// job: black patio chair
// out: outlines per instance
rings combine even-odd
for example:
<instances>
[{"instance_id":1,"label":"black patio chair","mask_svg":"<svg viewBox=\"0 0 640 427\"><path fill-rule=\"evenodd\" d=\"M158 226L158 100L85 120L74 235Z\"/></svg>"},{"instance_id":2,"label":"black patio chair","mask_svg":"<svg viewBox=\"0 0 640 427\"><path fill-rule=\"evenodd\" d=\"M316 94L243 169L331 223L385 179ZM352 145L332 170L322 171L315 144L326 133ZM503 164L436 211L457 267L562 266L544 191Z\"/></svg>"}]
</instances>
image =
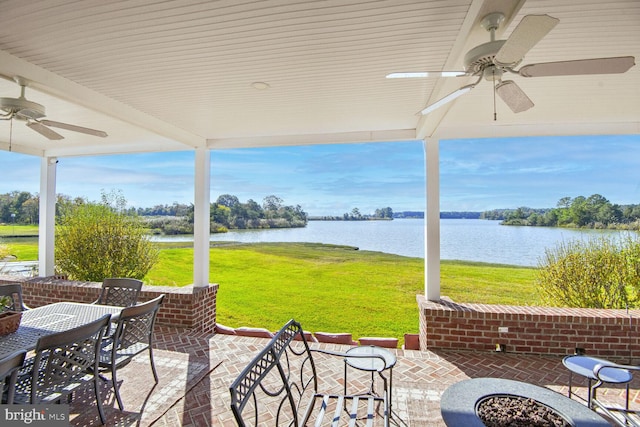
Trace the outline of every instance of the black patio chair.
<instances>
[{"instance_id":1,"label":"black patio chair","mask_svg":"<svg viewBox=\"0 0 640 427\"><path fill-rule=\"evenodd\" d=\"M25 311L31 309L23 303L23 299L22 288L20 284L16 283L10 284L4 284L0 285L0 297L10 297L11 303L4 308L11 310L16 311Z\"/></svg>"},{"instance_id":2,"label":"black patio chair","mask_svg":"<svg viewBox=\"0 0 640 427\"><path fill-rule=\"evenodd\" d=\"M9 404L13 404L18 370L22 367L26 356L26 352L21 351L12 354L0 360L0 381L3 385L1 403Z\"/></svg>"},{"instance_id":3,"label":"black patio chair","mask_svg":"<svg viewBox=\"0 0 640 427\"><path fill-rule=\"evenodd\" d=\"M158 310L165 296L163 294L152 300L132 307L124 308L120 314L114 333L104 341L100 352L99 367L105 370L110 370L112 383L120 409L125 410L119 391L117 380L117 369L127 365L136 355L148 350L152 372L156 383L158 382L158 377L154 362L152 345L153 339L153 331Z\"/></svg>"},{"instance_id":4,"label":"black patio chair","mask_svg":"<svg viewBox=\"0 0 640 427\"><path fill-rule=\"evenodd\" d=\"M16 384L15 403L41 404L52 403L59 403L70 399L72 393L80 387L92 382L101 423L106 423L99 390L98 367L98 356L105 329L108 325L110 316L106 315L99 319L77 328L40 337L35 347L35 357L28 360L19 372Z\"/></svg>"},{"instance_id":5,"label":"black patio chair","mask_svg":"<svg viewBox=\"0 0 640 427\"><path fill-rule=\"evenodd\" d=\"M587 406L595 411L599 410L606 414L615 424L623 427L632 426L640 427L640 410L630 408L629 384L633 379L633 372L640 371L640 366L619 364L604 359L581 355L570 355L563 358L563 364L570 371L568 396L572 398L572 375L576 374L587 378ZM605 384L625 385L625 407L612 406L597 397L597 390Z\"/></svg>"},{"instance_id":6,"label":"black patio chair","mask_svg":"<svg viewBox=\"0 0 640 427\"><path fill-rule=\"evenodd\" d=\"M126 307L135 306L142 287L143 282L139 280L130 278L107 278L103 280L101 292L99 298L92 304L108 305Z\"/></svg>"}]
</instances>

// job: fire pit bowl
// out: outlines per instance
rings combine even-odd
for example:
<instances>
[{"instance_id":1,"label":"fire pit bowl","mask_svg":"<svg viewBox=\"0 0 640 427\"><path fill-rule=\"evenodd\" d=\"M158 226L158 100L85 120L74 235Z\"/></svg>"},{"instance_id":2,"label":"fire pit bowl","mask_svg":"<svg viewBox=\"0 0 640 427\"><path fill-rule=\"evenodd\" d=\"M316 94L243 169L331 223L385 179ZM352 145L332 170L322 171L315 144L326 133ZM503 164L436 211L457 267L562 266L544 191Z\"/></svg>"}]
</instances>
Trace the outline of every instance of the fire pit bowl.
<instances>
[{"instance_id":1,"label":"fire pit bowl","mask_svg":"<svg viewBox=\"0 0 640 427\"><path fill-rule=\"evenodd\" d=\"M462 381L452 385L446 389L441 398L441 414L446 425L450 427L458 426L473 427L485 427L476 410L479 402L493 396L502 396L507 395L533 399L537 402L559 414L573 427L608 427L612 425L599 415L582 404L549 389L531 384L517 381L495 378L477 378Z\"/></svg>"}]
</instances>

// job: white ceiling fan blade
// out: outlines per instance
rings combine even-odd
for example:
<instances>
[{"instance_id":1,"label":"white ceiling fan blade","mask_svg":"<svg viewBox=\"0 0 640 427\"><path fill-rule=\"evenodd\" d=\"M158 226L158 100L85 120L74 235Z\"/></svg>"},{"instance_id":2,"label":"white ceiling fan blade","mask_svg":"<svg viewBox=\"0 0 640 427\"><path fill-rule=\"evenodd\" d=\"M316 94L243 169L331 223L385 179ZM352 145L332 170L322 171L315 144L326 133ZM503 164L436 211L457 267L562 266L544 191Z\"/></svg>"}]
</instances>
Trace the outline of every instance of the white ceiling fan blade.
<instances>
[{"instance_id":1,"label":"white ceiling fan blade","mask_svg":"<svg viewBox=\"0 0 640 427\"><path fill-rule=\"evenodd\" d=\"M512 66L522 60L526 53L551 31L558 23L559 19L546 15L526 15L520 22L495 56L494 63L501 66Z\"/></svg>"},{"instance_id":2,"label":"white ceiling fan blade","mask_svg":"<svg viewBox=\"0 0 640 427\"><path fill-rule=\"evenodd\" d=\"M471 84L463 87L453 92L434 103L421 110L419 114L425 115L439 108L461 96L468 92L475 87L475 84Z\"/></svg>"},{"instance_id":3,"label":"white ceiling fan blade","mask_svg":"<svg viewBox=\"0 0 640 427\"><path fill-rule=\"evenodd\" d=\"M452 77L463 76L467 74L463 71L426 71L424 72L401 72L391 73L385 76L388 78L415 78L438 77Z\"/></svg>"},{"instance_id":4,"label":"white ceiling fan blade","mask_svg":"<svg viewBox=\"0 0 640 427\"><path fill-rule=\"evenodd\" d=\"M523 67L517 72L524 77L559 76L568 75L607 74L624 73L636 64L634 56L626 56L624 57L618 57L563 61L546 63L530 64Z\"/></svg>"},{"instance_id":5,"label":"white ceiling fan blade","mask_svg":"<svg viewBox=\"0 0 640 427\"><path fill-rule=\"evenodd\" d=\"M46 126L42 123L33 121L29 121L26 125L30 128L51 140L59 140L64 139L64 137Z\"/></svg>"},{"instance_id":6,"label":"white ceiling fan blade","mask_svg":"<svg viewBox=\"0 0 640 427\"><path fill-rule=\"evenodd\" d=\"M498 84L495 88L496 92L509 108L515 113L519 113L527 110L534 106L534 104L516 83L510 80L506 80Z\"/></svg>"},{"instance_id":7,"label":"white ceiling fan blade","mask_svg":"<svg viewBox=\"0 0 640 427\"><path fill-rule=\"evenodd\" d=\"M106 137L108 136L106 132L89 128L73 125L55 121L47 120L46 119L39 122L45 125L55 127L72 131L86 134L99 137Z\"/></svg>"}]
</instances>

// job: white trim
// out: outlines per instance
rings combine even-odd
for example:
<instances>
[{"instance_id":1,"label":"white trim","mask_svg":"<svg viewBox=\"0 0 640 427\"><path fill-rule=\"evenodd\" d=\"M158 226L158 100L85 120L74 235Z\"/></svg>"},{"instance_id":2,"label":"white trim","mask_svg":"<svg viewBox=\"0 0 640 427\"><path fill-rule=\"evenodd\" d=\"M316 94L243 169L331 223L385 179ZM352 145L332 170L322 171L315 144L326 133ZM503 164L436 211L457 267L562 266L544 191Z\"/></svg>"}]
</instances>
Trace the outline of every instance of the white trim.
<instances>
[{"instance_id":1,"label":"white trim","mask_svg":"<svg viewBox=\"0 0 640 427\"><path fill-rule=\"evenodd\" d=\"M387 130L379 130L316 134L281 135L265 136L257 136L221 138L207 140L207 146L212 149L243 148L306 145L349 143L392 142L408 140L416 140L416 129L389 129Z\"/></svg>"},{"instance_id":2,"label":"white trim","mask_svg":"<svg viewBox=\"0 0 640 427\"><path fill-rule=\"evenodd\" d=\"M194 200L194 278L194 287L207 287L209 284L209 249L210 225L210 158L211 154L209 150L203 147L195 149Z\"/></svg>"},{"instance_id":3,"label":"white trim","mask_svg":"<svg viewBox=\"0 0 640 427\"><path fill-rule=\"evenodd\" d=\"M440 301L440 224L439 189L440 185L439 178L439 139L427 139L424 143L425 152L426 182L425 234L424 232L425 240L424 244L425 248L425 295L428 300L433 301Z\"/></svg>"},{"instance_id":4,"label":"white trim","mask_svg":"<svg viewBox=\"0 0 640 427\"><path fill-rule=\"evenodd\" d=\"M55 240L55 219L56 197L56 182L57 158L53 157L45 157L41 159L40 182L39 219L39 275L44 277L53 275L55 272L55 258L54 254Z\"/></svg>"}]
</instances>

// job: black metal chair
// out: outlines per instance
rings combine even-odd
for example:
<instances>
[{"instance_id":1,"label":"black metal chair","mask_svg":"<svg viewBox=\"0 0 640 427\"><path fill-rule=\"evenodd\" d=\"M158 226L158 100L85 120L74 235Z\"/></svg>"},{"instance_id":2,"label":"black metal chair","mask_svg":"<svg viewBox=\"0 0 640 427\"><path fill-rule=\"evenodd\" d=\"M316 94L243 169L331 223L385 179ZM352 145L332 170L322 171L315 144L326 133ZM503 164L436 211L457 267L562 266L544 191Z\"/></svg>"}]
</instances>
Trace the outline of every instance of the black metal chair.
<instances>
[{"instance_id":1,"label":"black metal chair","mask_svg":"<svg viewBox=\"0 0 640 427\"><path fill-rule=\"evenodd\" d=\"M144 351L148 351L152 371L156 384L158 381L158 377L154 362L152 345L153 339L153 331L157 312L165 296L164 293L153 300L131 307L124 308L120 314L114 333L108 338L104 340L100 354L99 367L110 371L113 386L120 409L125 410L119 391L116 370L126 365L136 356Z\"/></svg>"},{"instance_id":2,"label":"black metal chair","mask_svg":"<svg viewBox=\"0 0 640 427\"><path fill-rule=\"evenodd\" d=\"M364 354L351 354L310 348L301 325L292 319L283 326L260 352L245 367L229 388L231 397L231 409L238 426L261 425L286 426L329 425L370 426L379 425L389 427L391 414L390 391L390 380L382 373L390 368L383 354L371 352ZM376 393L371 387L368 393L347 394L346 369L345 364L345 376L338 382L334 383L333 375L336 365L323 366L318 372L319 363L328 362L332 359L344 365L349 359L355 367L355 360L366 360L370 368L364 370L378 373L384 387ZM330 376L322 379L322 373ZM343 387L344 393L337 391ZM313 355L318 355L317 361Z\"/></svg>"},{"instance_id":3,"label":"black metal chair","mask_svg":"<svg viewBox=\"0 0 640 427\"><path fill-rule=\"evenodd\" d=\"M587 378L588 384L587 406L591 409L595 410L599 410L606 414L613 422L620 426L633 426L640 427L640 411L630 409L629 394L629 383L633 380L633 371L640 371L640 366L617 364L604 359L581 355L570 355L563 358L563 364L570 371L569 384L569 397L572 397L572 375L577 374ZM615 384L624 385L626 390L626 399L624 408L610 405L597 398L597 389L606 384Z\"/></svg>"},{"instance_id":4,"label":"black metal chair","mask_svg":"<svg viewBox=\"0 0 640 427\"><path fill-rule=\"evenodd\" d=\"M100 348L105 330L109 323L110 315L105 315L99 319L77 328L66 331L43 336L38 340L35 350L35 357L28 359L24 366L19 372L16 384L15 403L41 404L46 403L59 403L66 399L70 398L73 391L89 383L93 384L98 410L102 424L106 423L99 390L99 379L97 374Z\"/></svg>"},{"instance_id":5,"label":"black metal chair","mask_svg":"<svg viewBox=\"0 0 640 427\"><path fill-rule=\"evenodd\" d=\"M107 278L103 280L101 292L99 298L93 303L95 304L128 307L136 305L138 297L142 287L143 282L139 280L130 278Z\"/></svg>"},{"instance_id":6,"label":"black metal chair","mask_svg":"<svg viewBox=\"0 0 640 427\"><path fill-rule=\"evenodd\" d=\"M2 403L13 404L14 399L15 387L18 371L23 365L27 352L21 351L12 354L0 360L0 381L3 385L2 392Z\"/></svg>"},{"instance_id":7,"label":"black metal chair","mask_svg":"<svg viewBox=\"0 0 640 427\"><path fill-rule=\"evenodd\" d=\"M16 283L11 284L6 284L0 285L0 297L8 297L11 299L11 303L4 308L11 310L16 311L25 311L31 309L23 303L23 298L22 289L21 285Z\"/></svg>"}]
</instances>

